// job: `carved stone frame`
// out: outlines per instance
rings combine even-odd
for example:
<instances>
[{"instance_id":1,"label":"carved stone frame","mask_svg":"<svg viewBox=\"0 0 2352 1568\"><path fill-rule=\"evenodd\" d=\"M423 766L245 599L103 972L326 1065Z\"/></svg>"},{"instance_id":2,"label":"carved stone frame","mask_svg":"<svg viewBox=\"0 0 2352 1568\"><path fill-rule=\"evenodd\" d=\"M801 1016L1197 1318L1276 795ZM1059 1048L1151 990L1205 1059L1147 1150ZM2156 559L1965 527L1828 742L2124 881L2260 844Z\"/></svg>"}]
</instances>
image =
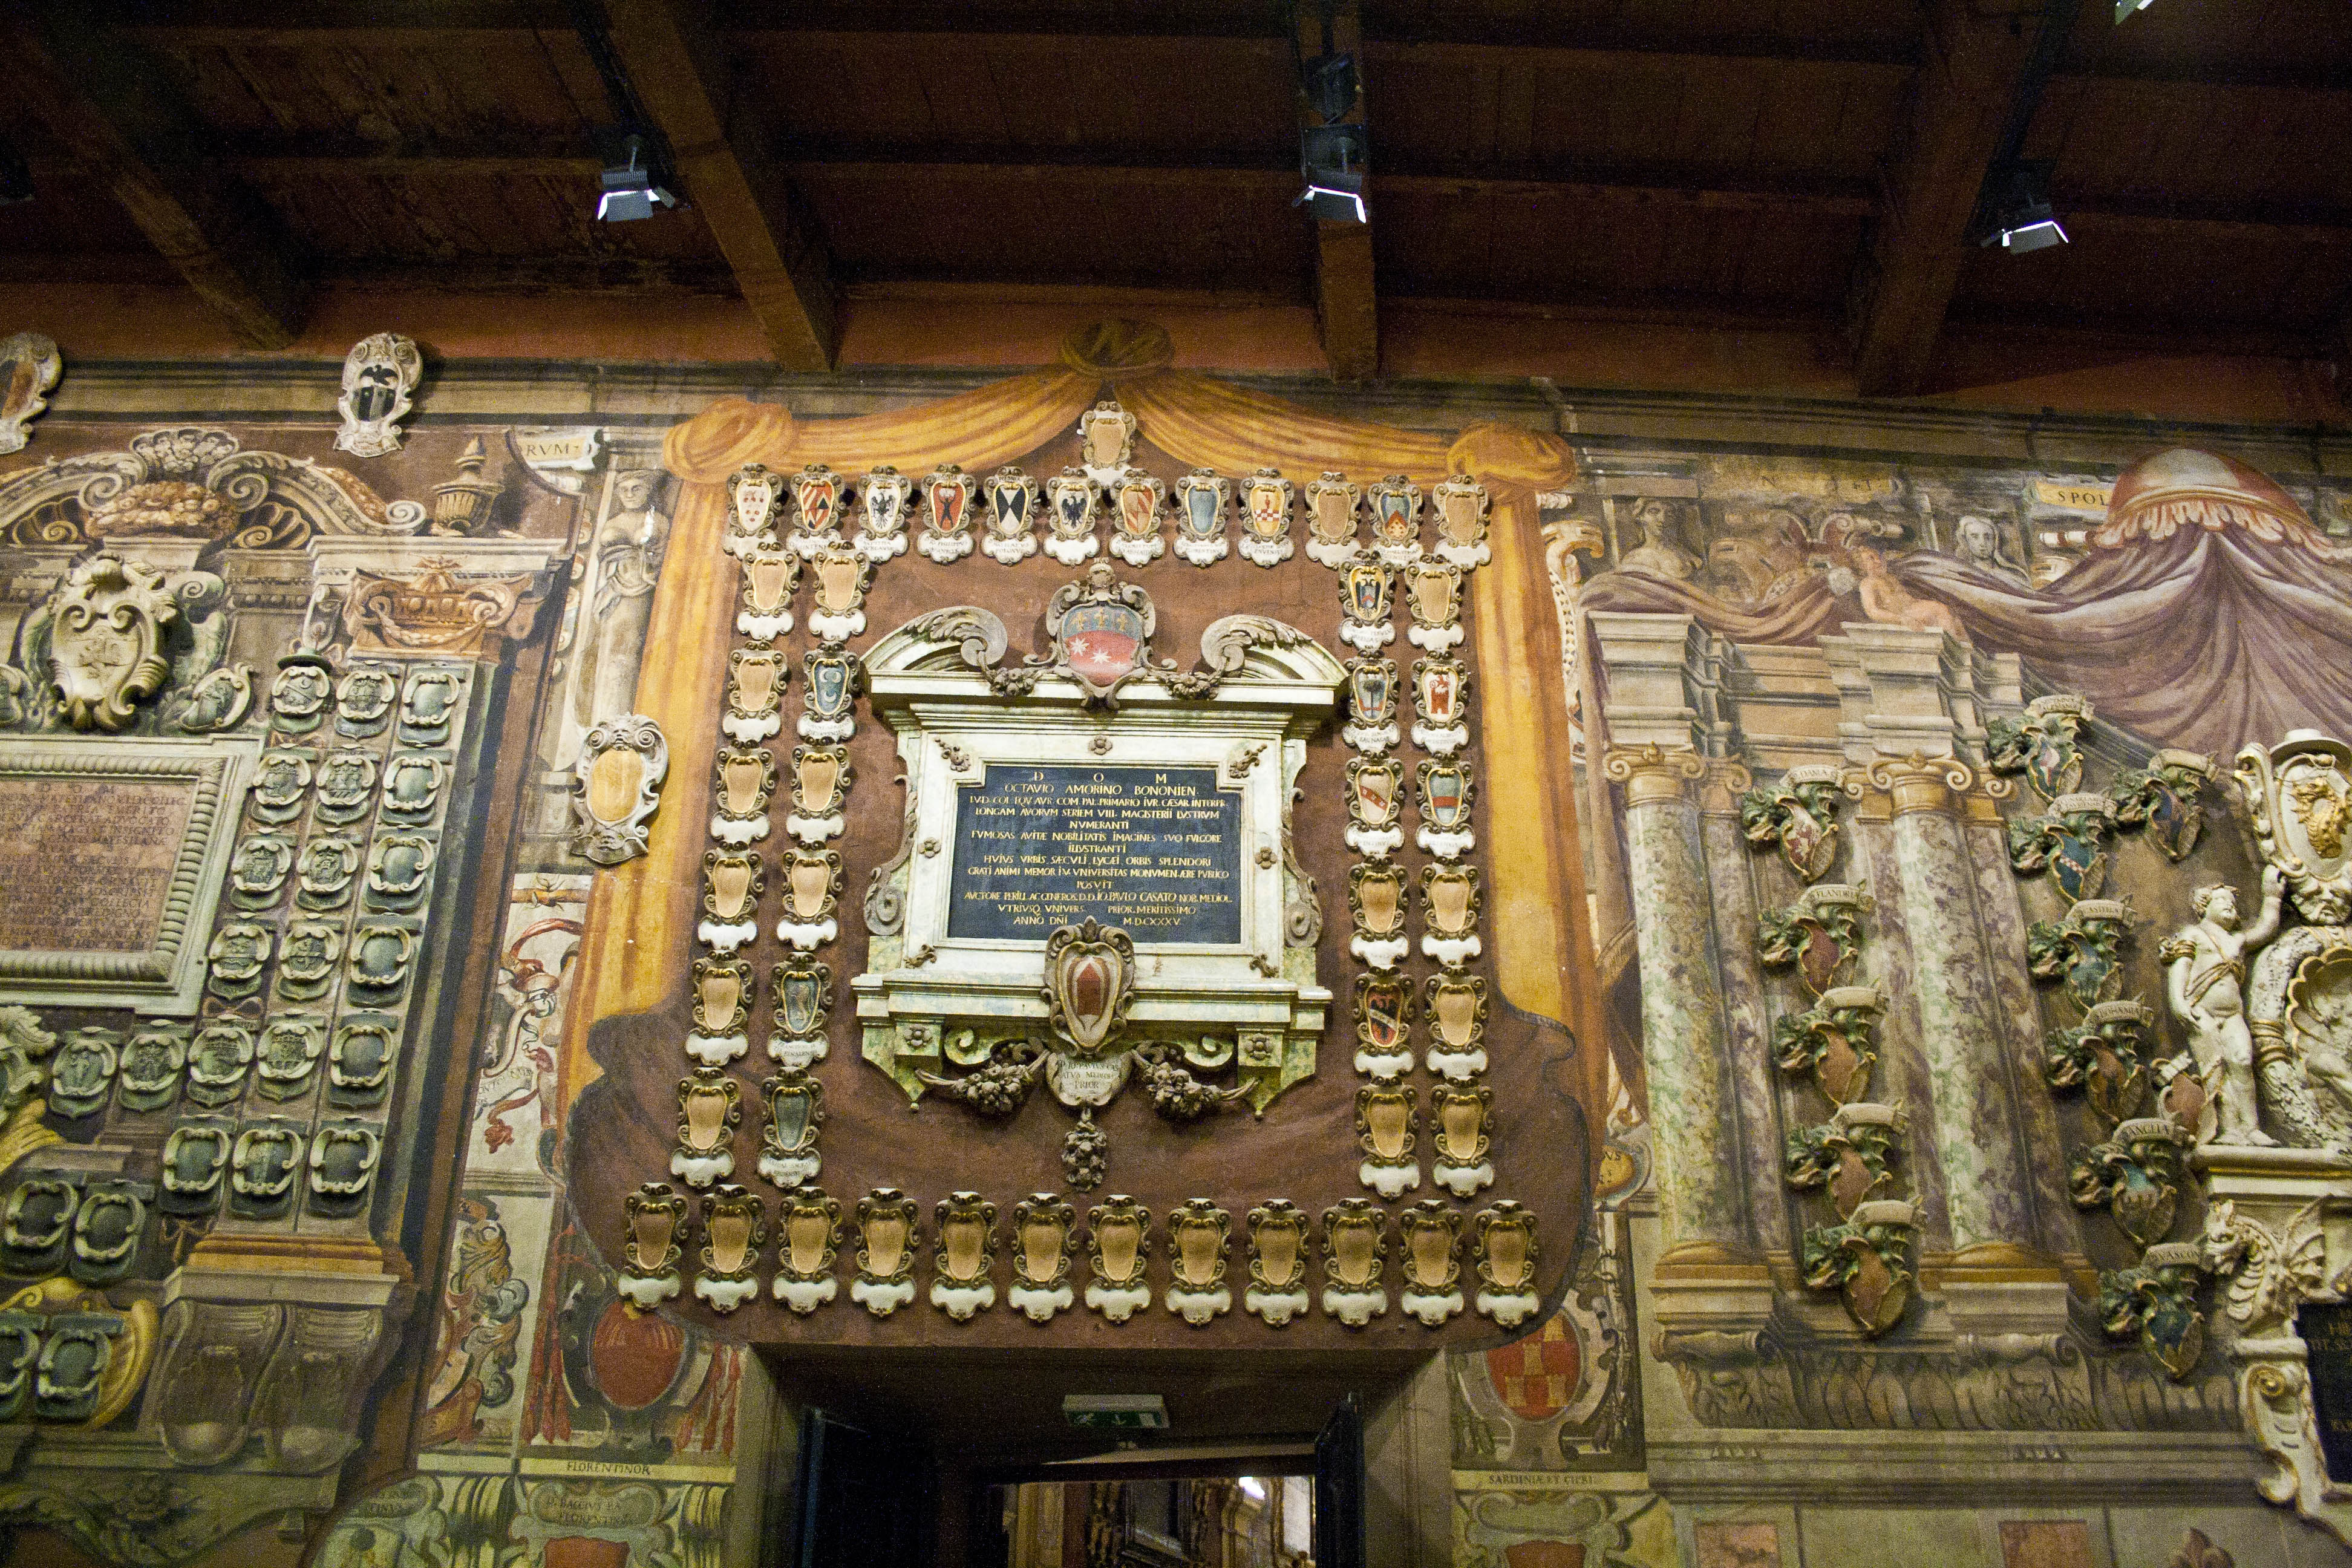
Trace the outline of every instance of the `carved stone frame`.
<instances>
[{"instance_id":1,"label":"carved stone frame","mask_svg":"<svg viewBox=\"0 0 2352 1568\"><path fill-rule=\"evenodd\" d=\"M33 1005L131 1007L142 1015L185 1016L195 1014L205 978L206 942L226 875L244 794L261 747L257 737L226 737L200 740L44 737L0 739L0 778L184 782L195 795L174 858L155 943L142 951L0 950L0 984L12 1000Z\"/></svg>"},{"instance_id":2,"label":"carved stone frame","mask_svg":"<svg viewBox=\"0 0 2352 1568\"><path fill-rule=\"evenodd\" d=\"M950 938L952 847L963 786L981 784L992 767L1213 767L1220 788L1240 795L1241 939L1236 944L1137 942L1142 979L1129 1016L1130 1034L1185 1038L1196 1053L1204 1036L1234 1038L1260 1103L1310 1073L1331 994L1316 976L1314 890L1288 851L1288 801L1310 738L1332 720L1346 671L1335 658L1307 639L1237 645L1212 689L1189 698L1173 689L1188 679L1157 664L1121 681L1117 710L1106 710L1087 683L1058 671L1020 669L1022 690L1004 691L987 655L1003 658L1001 636L969 641L961 624L935 614L889 633L865 658L873 710L897 731L909 794L908 843L941 847L906 858L889 871L896 930L874 932L867 972L853 981L868 1058L917 1095L916 1069L939 1070L952 1041L978 1062L997 1037L1045 1034L1044 942Z\"/></svg>"}]
</instances>

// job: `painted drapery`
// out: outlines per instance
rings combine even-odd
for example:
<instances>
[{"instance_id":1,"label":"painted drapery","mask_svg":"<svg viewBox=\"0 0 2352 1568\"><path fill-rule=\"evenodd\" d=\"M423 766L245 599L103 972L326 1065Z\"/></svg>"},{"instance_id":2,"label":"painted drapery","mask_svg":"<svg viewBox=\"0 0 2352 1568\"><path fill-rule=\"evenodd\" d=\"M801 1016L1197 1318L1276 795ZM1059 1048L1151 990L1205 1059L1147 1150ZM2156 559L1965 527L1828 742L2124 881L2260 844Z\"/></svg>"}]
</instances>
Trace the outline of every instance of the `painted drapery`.
<instances>
[{"instance_id":1,"label":"painted drapery","mask_svg":"<svg viewBox=\"0 0 2352 1568\"><path fill-rule=\"evenodd\" d=\"M725 527L727 477L751 461L786 472L820 461L853 473L886 462L915 476L947 462L978 473L1021 458L1070 430L1100 392L1112 392L1140 422L1144 438L1179 461L1237 476L1270 465L1300 485L1332 468L1367 479L1402 473L1425 485L1453 473L1476 476L1493 494L1491 564L1471 574L1471 611L1480 643L1487 795L1499 847L1495 868L1498 975L1506 1003L1589 1041L1600 1039L1598 1002L1569 984L1589 952L1581 859L1565 763L1565 692L1536 514L1536 494L1573 479L1574 457L1559 435L1505 424L1476 424L1455 437L1317 414L1286 400L1171 368L1173 346L1160 327L1111 321L1072 334L1055 364L954 396L883 414L798 421L783 407L724 397L666 436L665 466L683 482L635 705L665 726L675 779L701 779L713 763L717 738L688 715L724 680L725 639L703 634L725 620L734 588L731 561L718 546ZM699 824L691 811L657 816L646 857L597 878L581 962L585 1005L572 1011L565 1048L582 1085L597 1074L584 1042L594 1019L650 1010L683 981L685 945L636 942L632 931L691 930L700 892ZM1591 1049L1576 1052L1580 1081L1561 1087L1582 1103L1597 1149L1607 1108L1605 1065Z\"/></svg>"}]
</instances>

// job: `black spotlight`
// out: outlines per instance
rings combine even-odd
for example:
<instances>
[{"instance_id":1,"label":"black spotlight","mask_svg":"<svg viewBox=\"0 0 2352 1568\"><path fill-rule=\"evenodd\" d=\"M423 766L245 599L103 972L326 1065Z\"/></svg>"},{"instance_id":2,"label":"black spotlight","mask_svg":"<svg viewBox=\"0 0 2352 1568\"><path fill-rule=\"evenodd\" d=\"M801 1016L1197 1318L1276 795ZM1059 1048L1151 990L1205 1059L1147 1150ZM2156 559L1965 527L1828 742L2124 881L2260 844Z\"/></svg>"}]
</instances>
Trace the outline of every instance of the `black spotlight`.
<instances>
[{"instance_id":1,"label":"black spotlight","mask_svg":"<svg viewBox=\"0 0 2352 1568\"><path fill-rule=\"evenodd\" d=\"M1368 142L1365 127L1360 124L1311 126L1302 132L1302 171L1307 189L1292 205L1304 206L1317 219L1365 223L1369 217L1363 195Z\"/></svg>"},{"instance_id":2,"label":"black spotlight","mask_svg":"<svg viewBox=\"0 0 2352 1568\"><path fill-rule=\"evenodd\" d=\"M677 206L677 197L661 183L646 163L647 150L644 137L631 132L624 138L621 149L626 161L604 167L600 175L600 195L596 216L605 222L624 222L648 218L657 210Z\"/></svg>"},{"instance_id":3,"label":"black spotlight","mask_svg":"<svg viewBox=\"0 0 2352 1568\"><path fill-rule=\"evenodd\" d=\"M2010 254L2019 255L2070 242L2046 195L2047 171L2038 166L2013 166L1997 173L1987 187L1990 205L1979 244L1988 247L1998 245Z\"/></svg>"},{"instance_id":4,"label":"black spotlight","mask_svg":"<svg viewBox=\"0 0 2352 1568\"><path fill-rule=\"evenodd\" d=\"M0 140L0 205L19 204L31 201L35 194L26 161L14 145Z\"/></svg>"}]
</instances>

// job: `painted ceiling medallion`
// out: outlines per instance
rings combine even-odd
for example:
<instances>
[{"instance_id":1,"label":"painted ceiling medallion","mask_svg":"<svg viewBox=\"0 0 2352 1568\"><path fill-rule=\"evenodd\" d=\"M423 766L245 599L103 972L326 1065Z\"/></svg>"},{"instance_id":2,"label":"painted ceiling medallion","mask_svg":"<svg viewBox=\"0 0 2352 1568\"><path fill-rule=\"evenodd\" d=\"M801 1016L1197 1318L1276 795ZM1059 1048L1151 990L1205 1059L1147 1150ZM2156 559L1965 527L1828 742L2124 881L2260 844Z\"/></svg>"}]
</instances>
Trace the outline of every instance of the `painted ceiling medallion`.
<instances>
[{"instance_id":1,"label":"painted ceiling medallion","mask_svg":"<svg viewBox=\"0 0 2352 1568\"><path fill-rule=\"evenodd\" d=\"M916 549L928 559L944 564L969 555L973 548L974 501L978 480L951 463L932 471L920 483L925 507L925 529L916 542Z\"/></svg>"},{"instance_id":2,"label":"painted ceiling medallion","mask_svg":"<svg viewBox=\"0 0 2352 1568\"><path fill-rule=\"evenodd\" d=\"M364 458L383 457L399 449L403 442L399 423L410 412L413 395L422 376L422 358L415 341L403 335L386 332L362 339L348 353L341 374L341 391L336 406L342 421L334 443L336 448Z\"/></svg>"}]
</instances>

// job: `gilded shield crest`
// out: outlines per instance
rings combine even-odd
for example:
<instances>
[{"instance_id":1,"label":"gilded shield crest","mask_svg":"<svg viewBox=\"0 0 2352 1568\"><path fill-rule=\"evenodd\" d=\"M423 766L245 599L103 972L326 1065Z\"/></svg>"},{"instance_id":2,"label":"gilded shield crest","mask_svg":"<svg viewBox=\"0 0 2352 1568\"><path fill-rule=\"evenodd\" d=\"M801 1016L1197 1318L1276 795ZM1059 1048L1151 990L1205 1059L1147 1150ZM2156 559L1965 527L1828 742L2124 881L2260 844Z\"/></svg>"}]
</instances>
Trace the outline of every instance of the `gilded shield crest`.
<instances>
[{"instance_id":1,"label":"gilded shield crest","mask_svg":"<svg viewBox=\"0 0 2352 1568\"><path fill-rule=\"evenodd\" d=\"M1385 622L1390 618L1394 574L1390 567L1370 557L1360 557L1340 569L1339 583L1341 614L1348 620L1369 623Z\"/></svg>"},{"instance_id":2,"label":"gilded shield crest","mask_svg":"<svg viewBox=\"0 0 2352 1568\"><path fill-rule=\"evenodd\" d=\"M1045 984L1043 990L1054 1032L1081 1057L1096 1057L1112 1040L1123 1024L1135 983L1135 955L1131 938L1120 928L1103 926L1090 918L1081 925L1060 927L1048 937L1045 953Z\"/></svg>"},{"instance_id":3,"label":"gilded shield crest","mask_svg":"<svg viewBox=\"0 0 2352 1568\"><path fill-rule=\"evenodd\" d=\"M951 464L932 471L923 481L923 492L929 510L929 527L938 533L962 536L971 526L971 504L976 489L975 478Z\"/></svg>"}]
</instances>

